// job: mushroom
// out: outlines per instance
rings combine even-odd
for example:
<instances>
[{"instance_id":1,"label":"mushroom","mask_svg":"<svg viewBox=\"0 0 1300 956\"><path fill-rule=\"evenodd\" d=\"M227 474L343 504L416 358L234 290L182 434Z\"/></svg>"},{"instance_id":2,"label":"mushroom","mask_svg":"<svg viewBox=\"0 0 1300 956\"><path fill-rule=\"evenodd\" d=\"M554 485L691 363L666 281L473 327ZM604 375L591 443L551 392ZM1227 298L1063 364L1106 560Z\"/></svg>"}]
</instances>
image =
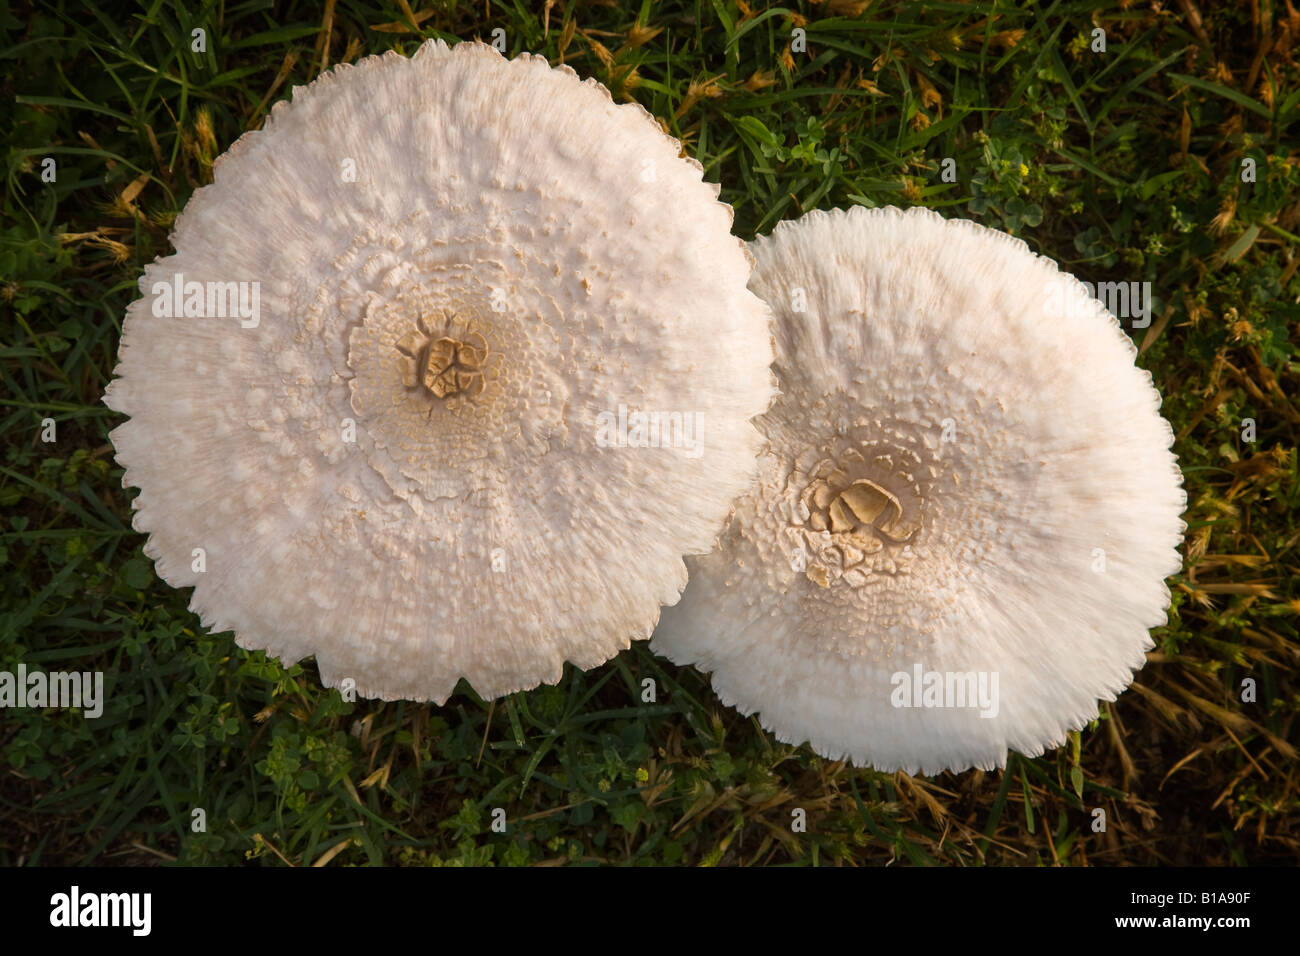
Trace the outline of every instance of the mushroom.
<instances>
[{"instance_id":1,"label":"mushroom","mask_svg":"<svg viewBox=\"0 0 1300 956\"><path fill-rule=\"evenodd\" d=\"M1163 579L1178 570L1185 493L1151 376L1133 365L1136 350L1118 323L1078 282L1010 236L922 209L858 209L810 213L750 245L757 262L751 287L774 307L779 397L757 423L765 436L757 486L741 498L715 552L688 562L693 576L680 604L666 612L650 646L671 659L708 670L721 701L753 714L781 740L885 771L923 772L1004 766L1009 747L1031 756L1060 744L1130 683L1152 643L1147 629L1165 622L1170 593Z\"/></svg>"},{"instance_id":2,"label":"mushroom","mask_svg":"<svg viewBox=\"0 0 1300 956\"><path fill-rule=\"evenodd\" d=\"M649 632L687 582L682 555L709 551L736 495L752 481L760 438L750 419L766 408L771 396L769 310L746 287L753 264L717 191L640 105L615 105L602 85L531 55L508 61L485 44L432 41L408 58L391 53L336 68L274 107L263 131L245 134L214 166L214 183L197 191L174 226L174 254L148 265L125 321L119 363L105 402L131 418L111 433L128 484L140 488L133 519L162 580L194 589L191 607L212 630L233 630L240 645L292 661L315 654L324 683L371 697L445 701L463 676L485 699L559 679L564 661L594 667ZM621 408L692 419L691 441L601 442L602 425Z\"/></svg>"}]
</instances>

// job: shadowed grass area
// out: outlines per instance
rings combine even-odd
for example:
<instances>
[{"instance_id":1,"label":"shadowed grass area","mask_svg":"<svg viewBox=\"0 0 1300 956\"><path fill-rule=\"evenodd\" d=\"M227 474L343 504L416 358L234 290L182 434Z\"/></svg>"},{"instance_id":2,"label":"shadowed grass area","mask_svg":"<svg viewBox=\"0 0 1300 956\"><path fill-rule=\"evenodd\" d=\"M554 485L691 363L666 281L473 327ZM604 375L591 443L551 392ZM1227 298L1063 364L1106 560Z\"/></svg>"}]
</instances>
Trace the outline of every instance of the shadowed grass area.
<instances>
[{"instance_id":1,"label":"shadowed grass area","mask_svg":"<svg viewBox=\"0 0 1300 956\"><path fill-rule=\"evenodd\" d=\"M0 723L0 863L547 864L578 862L705 864L1260 864L1300 860L1300 774L1296 761L1300 593L1296 326L1300 313L1300 16L1285 1L1238 4L1066 2L908 5L850 0L770 6L722 0L616 6L597 3L177 3L49 3L0 12L4 173L0 252L0 669L105 670L109 696L97 722L65 710L6 710ZM347 701L320 687L312 662L287 667L202 630L181 593L159 582L130 525L130 499L106 436L120 418L99 402L112 371L122 318L144 264L169 252L168 229L194 189L210 181L212 160L291 91L332 65L390 49L410 54L425 37L494 39L604 82L617 100L641 102L721 186L744 239L815 207L922 204L1011 232L1089 282L1151 282L1151 325L1131 331L1165 399L1188 489L1186 557L1169 620L1135 685L1066 746L1033 760L1013 755L1005 771L916 778L852 769L775 742L754 722L721 705L700 673L665 663L640 643L599 669L487 704L464 688L444 706ZM493 832L493 809L505 810L507 833ZM807 832L791 831L794 810L806 811ZM644 678L656 681L656 701L642 701Z\"/></svg>"}]
</instances>

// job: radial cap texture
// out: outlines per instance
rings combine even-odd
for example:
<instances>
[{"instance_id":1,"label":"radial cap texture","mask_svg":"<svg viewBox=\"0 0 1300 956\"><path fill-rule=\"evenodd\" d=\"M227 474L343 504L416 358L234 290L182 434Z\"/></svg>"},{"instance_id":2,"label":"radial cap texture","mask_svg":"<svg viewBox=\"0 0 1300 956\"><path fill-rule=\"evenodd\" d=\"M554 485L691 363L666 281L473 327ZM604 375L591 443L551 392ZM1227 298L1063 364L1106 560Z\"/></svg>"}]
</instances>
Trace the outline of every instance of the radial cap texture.
<instances>
[{"instance_id":1,"label":"radial cap texture","mask_svg":"<svg viewBox=\"0 0 1300 956\"><path fill-rule=\"evenodd\" d=\"M593 667L652 630L662 604L675 602L686 579L682 555L711 549L733 498L752 480L759 437L750 420L771 398L769 311L746 287L752 260L730 231L731 210L642 108L615 105L603 87L533 56L508 61L483 44L436 41L407 58L392 53L336 68L273 109L263 130L244 135L215 165L213 184L196 192L175 226L173 255L148 265L126 319L117 375L104 400L131 419L111 433L129 485L140 488L134 521L164 581L194 590L191 606L213 630L233 629L241 645L291 660L315 654L326 684L352 686L363 696L444 700L463 676L486 698L559 678L564 660Z\"/></svg>"},{"instance_id":2,"label":"radial cap texture","mask_svg":"<svg viewBox=\"0 0 1300 956\"><path fill-rule=\"evenodd\" d=\"M689 562L693 576L680 604L666 612L651 646L674 660L708 669L720 698L759 719L784 742L809 743L820 754L882 769L928 772L1004 766L1008 748L1036 756L1097 715L1097 699L1114 699L1143 664L1151 627L1164 623L1170 596L1164 578L1178 570L1185 498L1159 396L1117 320L1078 282L1013 238L967 221L947 221L928 210L860 209L810 214L750 244L757 263L751 287L774 307L779 397L757 424L766 437L757 488L742 498L716 552Z\"/></svg>"}]
</instances>

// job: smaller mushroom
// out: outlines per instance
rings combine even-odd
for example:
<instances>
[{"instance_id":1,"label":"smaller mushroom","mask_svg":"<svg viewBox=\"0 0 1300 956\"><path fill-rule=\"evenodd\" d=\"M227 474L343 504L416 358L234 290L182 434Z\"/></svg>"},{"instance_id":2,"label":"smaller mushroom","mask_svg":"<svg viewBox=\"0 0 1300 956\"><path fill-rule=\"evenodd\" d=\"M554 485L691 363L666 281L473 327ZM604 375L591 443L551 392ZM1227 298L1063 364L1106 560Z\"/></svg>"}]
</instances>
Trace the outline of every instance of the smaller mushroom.
<instances>
[{"instance_id":1,"label":"smaller mushroom","mask_svg":"<svg viewBox=\"0 0 1300 956\"><path fill-rule=\"evenodd\" d=\"M810 213L750 245L757 263L750 287L773 306L779 398L757 424L766 438L757 485L741 498L714 553L688 562L692 577L680 604L665 611L651 646L676 662L709 670L718 695L790 743L808 742L821 755L889 771L934 772L1004 766L1009 748L1032 756L1061 743L1130 683L1170 602L1164 578L1178 570L1185 498L1159 396L1120 325L1078 282L1010 236L924 210L859 209Z\"/></svg>"}]
</instances>

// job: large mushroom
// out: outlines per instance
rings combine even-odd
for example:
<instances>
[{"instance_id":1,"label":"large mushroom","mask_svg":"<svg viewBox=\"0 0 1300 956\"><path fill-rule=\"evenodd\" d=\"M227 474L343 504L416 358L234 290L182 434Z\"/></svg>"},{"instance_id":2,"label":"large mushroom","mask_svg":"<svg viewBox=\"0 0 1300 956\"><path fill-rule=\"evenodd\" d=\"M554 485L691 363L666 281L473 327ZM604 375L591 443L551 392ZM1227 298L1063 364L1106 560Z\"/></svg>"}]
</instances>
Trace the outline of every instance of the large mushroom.
<instances>
[{"instance_id":1,"label":"large mushroom","mask_svg":"<svg viewBox=\"0 0 1300 956\"><path fill-rule=\"evenodd\" d=\"M715 553L690 561L692 579L680 604L666 612L651 646L676 661L709 670L720 699L758 717L779 739L886 771L932 772L1004 766L1008 749L1036 756L1097 715L1097 699L1113 700L1143 664L1151 627L1164 623L1170 596L1164 578L1178 570L1185 498L1158 394L1119 324L1078 282L1007 234L923 210L859 209L810 213L750 245L757 261L751 287L774 307L780 397L758 423L768 442L760 455L760 484L741 499Z\"/></svg>"},{"instance_id":2,"label":"large mushroom","mask_svg":"<svg viewBox=\"0 0 1300 956\"><path fill-rule=\"evenodd\" d=\"M119 366L104 401L131 418L111 433L127 484L140 488L134 520L164 581L194 590L191 606L212 630L234 630L239 644L292 661L314 653L324 682L372 697L446 701L461 676L486 698L558 679L564 662L594 667L654 628L661 605L676 601L687 577L681 555L709 551L735 497L752 479L759 437L751 421L771 400L769 310L746 287L752 264L714 187L639 105L615 105L602 85L531 55L508 61L484 44L435 41L408 58L390 52L327 73L274 108L263 130L242 136L214 167L214 183L196 192L175 225L173 254L147 267L125 321Z\"/></svg>"}]
</instances>

